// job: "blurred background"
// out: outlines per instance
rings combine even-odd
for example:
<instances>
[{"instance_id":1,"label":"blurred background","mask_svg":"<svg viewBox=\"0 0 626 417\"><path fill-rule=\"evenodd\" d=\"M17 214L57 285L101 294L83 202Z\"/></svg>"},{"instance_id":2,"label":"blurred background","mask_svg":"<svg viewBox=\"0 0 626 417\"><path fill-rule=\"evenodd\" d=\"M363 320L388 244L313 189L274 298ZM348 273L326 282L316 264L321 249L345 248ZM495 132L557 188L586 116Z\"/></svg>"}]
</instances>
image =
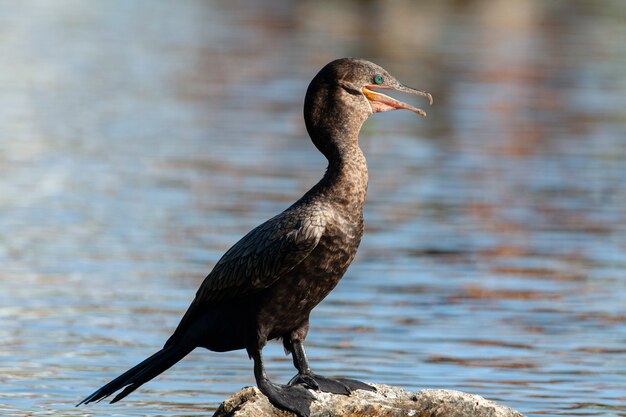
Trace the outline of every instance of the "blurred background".
<instances>
[{"instance_id":1,"label":"blurred background","mask_svg":"<svg viewBox=\"0 0 626 417\"><path fill-rule=\"evenodd\" d=\"M0 7L0 414L8 416L74 415L157 416L209 416L221 401L242 387L254 384L252 365L243 351L218 354L199 350L121 403L73 408L80 399L160 348L175 327L205 275L228 247L253 227L290 205L321 177L326 162L309 141L302 122L302 102L308 82L325 63L342 56L360 56L380 64L404 83L433 93L433 107L416 97L402 98L427 110L427 118L400 111L372 116L363 129L360 140L370 166L370 189L365 213L367 229L358 256L339 287L313 312L308 353L317 372L403 386L410 390L445 388L473 392L532 415L626 416L626 21L626 3L621 1L509 0L477 1L269 1L1 1ZM267 349L269 375L286 382L295 371L277 343Z\"/></svg>"}]
</instances>

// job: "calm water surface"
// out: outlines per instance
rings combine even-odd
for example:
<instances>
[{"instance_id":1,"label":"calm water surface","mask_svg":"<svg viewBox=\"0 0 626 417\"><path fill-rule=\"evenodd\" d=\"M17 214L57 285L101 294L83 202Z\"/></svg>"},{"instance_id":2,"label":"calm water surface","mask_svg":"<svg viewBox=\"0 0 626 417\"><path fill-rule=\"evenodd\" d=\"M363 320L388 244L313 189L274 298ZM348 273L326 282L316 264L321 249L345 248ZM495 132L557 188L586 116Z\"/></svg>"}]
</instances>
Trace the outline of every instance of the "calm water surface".
<instances>
[{"instance_id":1,"label":"calm water surface","mask_svg":"<svg viewBox=\"0 0 626 417\"><path fill-rule=\"evenodd\" d=\"M339 56L358 55L378 61L407 84L433 92L435 103L425 120L405 111L373 116L360 136L370 167L370 188L366 210L367 232L355 262L338 288L313 312L308 351L316 371L402 386L408 389L447 388L472 392L511 406L529 415L626 415L626 64L626 12L621 2L486 1L455 5L451 2L316 2L223 2L107 1L85 2L64 0L0 3L0 121L0 414L10 416L75 415L156 416L209 415L225 397L254 382L246 352L214 353L199 350L119 404L73 408L80 399L158 349L173 330L203 278L224 251L251 228L288 206L320 178L326 163L310 143L302 126L301 105L308 82L324 63ZM285 382L295 371L277 343L267 347L270 376Z\"/></svg>"}]
</instances>

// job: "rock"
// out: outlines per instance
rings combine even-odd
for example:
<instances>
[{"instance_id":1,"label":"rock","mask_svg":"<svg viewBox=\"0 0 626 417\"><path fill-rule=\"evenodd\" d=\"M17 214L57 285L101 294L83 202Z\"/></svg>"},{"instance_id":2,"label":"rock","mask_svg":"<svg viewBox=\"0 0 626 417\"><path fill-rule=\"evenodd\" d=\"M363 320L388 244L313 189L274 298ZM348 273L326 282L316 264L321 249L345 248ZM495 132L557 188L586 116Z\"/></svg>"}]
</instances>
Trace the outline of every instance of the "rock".
<instances>
[{"instance_id":1,"label":"rock","mask_svg":"<svg viewBox=\"0 0 626 417\"><path fill-rule=\"evenodd\" d=\"M470 417L525 417L520 413L506 406L498 405L477 395L450 390L425 389L418 392L409 392L397 387L377 384L370 384L378 390L374 392L359 390L354 392L349 396L331 394L312 391L318 399L311 404L311 417ZM256 387L249 387L243 389L222 403L213 417L293 417L292 413L276 409Z\"/></svg>"}]
</instances>

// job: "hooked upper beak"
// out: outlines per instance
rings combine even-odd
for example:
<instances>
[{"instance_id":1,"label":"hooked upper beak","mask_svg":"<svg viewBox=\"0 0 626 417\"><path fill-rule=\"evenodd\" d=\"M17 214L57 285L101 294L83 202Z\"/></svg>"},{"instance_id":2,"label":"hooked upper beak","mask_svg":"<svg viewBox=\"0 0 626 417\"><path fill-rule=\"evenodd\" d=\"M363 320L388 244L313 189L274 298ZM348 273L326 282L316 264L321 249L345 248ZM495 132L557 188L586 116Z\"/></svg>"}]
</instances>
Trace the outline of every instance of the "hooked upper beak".
<instances>
[{"instance_id":1,"label":"hooked upper beak","mask_svg":"<svg viewBox=\"0 0 626 417\"><path fill-rule=\"evenodd\" d=\"M362 92L368 100L373 112L383 112L398 109L405 109L416 113L421 116L426 116L426 112L423 110L397 100L377 91L373 91L373 89L383 89L394 90L427 97L431 106L433 102L431 94L408 87L398 83L398 84L390 86L386 85L367 85L362 88Z\"/></svg>"}]
</instances>

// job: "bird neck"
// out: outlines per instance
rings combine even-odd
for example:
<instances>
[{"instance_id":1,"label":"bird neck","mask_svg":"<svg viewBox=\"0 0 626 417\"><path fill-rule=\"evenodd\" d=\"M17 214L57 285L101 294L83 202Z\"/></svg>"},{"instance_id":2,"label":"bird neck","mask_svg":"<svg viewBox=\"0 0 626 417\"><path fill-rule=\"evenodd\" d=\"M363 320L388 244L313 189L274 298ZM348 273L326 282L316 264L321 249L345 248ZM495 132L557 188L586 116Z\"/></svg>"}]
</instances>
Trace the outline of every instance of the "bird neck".
<instances>
[{"instance_id":1,"label":"bird neck","mask_svg":"<svg viewBox=\"0 0 626 417\"><path fill-rule=\"evenodd\" d=\"M368 184L368 170L365 157L356 140L353 146L346 146L341 148L341 151L329 158L329 163L326 171L323 177L310 192L313 195L318 195L325 201L330 203L336 208L346 212L350 217L355 216L359 217L362 216L362 208L365 200Z\"/></svg>"}]
</instances>

